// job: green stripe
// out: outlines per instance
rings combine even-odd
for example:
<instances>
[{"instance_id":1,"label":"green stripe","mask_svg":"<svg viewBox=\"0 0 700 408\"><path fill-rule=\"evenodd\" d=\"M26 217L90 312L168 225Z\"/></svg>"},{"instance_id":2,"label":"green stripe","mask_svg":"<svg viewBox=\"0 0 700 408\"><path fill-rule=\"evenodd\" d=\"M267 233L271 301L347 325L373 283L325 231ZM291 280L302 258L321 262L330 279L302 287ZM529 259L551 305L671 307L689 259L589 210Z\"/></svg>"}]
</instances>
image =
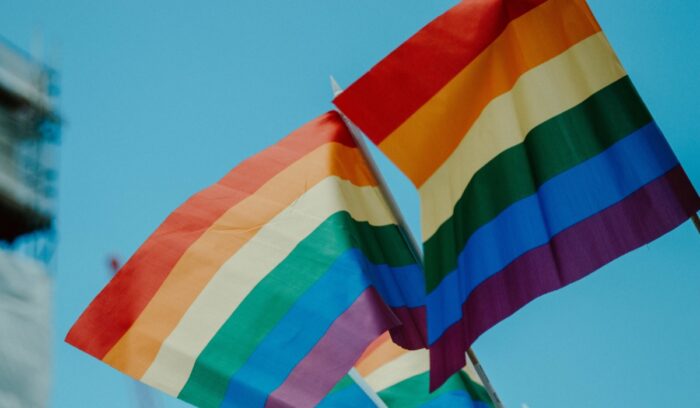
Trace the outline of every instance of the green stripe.
<instances>
[{"instance_id":1,"label":"green stripe","mask_svg":"<svg viewBox=\"0 0 700 408\"><path fill-rule=\"evenodd\" d=\"M329 391L328 395L330 395L341 391L347 388L353 384L354 384L354 380L348 375L343 376L340 381Z\"/></svg>"},{"instance_id":2,"label":"green stripe","mask_svg":"<svg viewBox=\"0 0 700 408\"><path fill-rule=\"evenodd\" d=\"M346 212L338 212L327 219L315 230L298 244L292 252L259 283L232 314L198 357L188 381L178 397L199 406L219 406L225 395L230 378L245 362L268 333L289 310L300 296L304 293L324 274L339 255L352 248L360 248L372 263L394 266L405 266L415 262L396 225L376 227L364 222L357 222Z\"/></svg>"},{"instance_id":3,"label":"green stripe","mask_svg":"<svg viewBox=\"0 0 700 408\"><path fill-rule=\"evenodd\" d=\"M484 387L471 380L465 372L461 371L448 379L442 386L432 393L428 393L429 385L429 372L422 373L405 380L379 392L380 398L390 407L410 408L421 406L447 393L455 391L467 391L474 401L480 401L492 406L492 404L487 392Z\"/></svg>"},{"instance_id":4,"label":"green stripe","mask_svg":"<svg viewBox=\"0 0 700 408\"><path fill-rule=\"evenodd\" d=\"M535 193L542 184L557 175L599 154L616 142L652 121L651 116L628 77L624 77L596 93L577 106L556 116L533 129L526 137L525 141L504 151L477 171L455 206L453 213L424 244L426 268L426 285L428 293L435 289L445 276L456 268L457 257L475 231L492 220L510 205Z\"/></svg>"}]
</instances>

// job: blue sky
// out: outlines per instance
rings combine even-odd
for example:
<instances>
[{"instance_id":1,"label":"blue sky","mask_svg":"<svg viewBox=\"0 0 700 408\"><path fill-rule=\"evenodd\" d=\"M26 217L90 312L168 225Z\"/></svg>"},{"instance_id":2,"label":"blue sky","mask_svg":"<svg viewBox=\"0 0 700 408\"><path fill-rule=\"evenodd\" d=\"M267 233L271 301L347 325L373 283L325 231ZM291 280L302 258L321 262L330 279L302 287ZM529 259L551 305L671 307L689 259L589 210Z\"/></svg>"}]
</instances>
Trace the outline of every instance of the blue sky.
<instances>
[{"instance_id":1,"label":"blue sky","mask_svg":"<svg viewBox=\"0 0 700 408\"><path fill-rule=\"evenodd\" d=\"M105 256L112 254L130 255L167 214L194 192L212 183L240 161L272 143L306 121L331 108L328 75L333 74L343 86L350 83L420 27L451 6L455 1L382 0L324 1L170 1L4 0L0 20L0 34L23 48L30 48L35 33L43 32L45 55L62 73L60 106L67 120L63 136L58 227L60 242L56 275L53 407L123 407L133 405L129 379L61 342L72 322L107 281ZM689 222L661 239L626 256L576 284L536 301L483 336L474 346L499 393L510 408L525 402L532 408L700 406L700 313L700 237ZM700 103L700 54L697 49L699 2L684 0L588 0L610 40L695 185L700 187ZM380 162L414 230L418 225L417 197L406 181L381 157ZM162 396L168 408L185 405Z\"/></svg>"}]
</instances>

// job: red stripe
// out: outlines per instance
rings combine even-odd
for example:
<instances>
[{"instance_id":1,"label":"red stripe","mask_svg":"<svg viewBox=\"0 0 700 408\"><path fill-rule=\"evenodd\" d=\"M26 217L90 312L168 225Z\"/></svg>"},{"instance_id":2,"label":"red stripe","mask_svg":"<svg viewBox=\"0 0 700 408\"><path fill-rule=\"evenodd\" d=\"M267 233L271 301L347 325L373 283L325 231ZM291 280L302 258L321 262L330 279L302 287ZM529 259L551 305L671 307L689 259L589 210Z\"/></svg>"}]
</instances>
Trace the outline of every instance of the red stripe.
<instances>
[{"instance_id":1,"label":"red stripe","mask_svg":"<svg viewBox=\"0 0 700 408\"><path fill-rule=\"evenodd\" d=\"M336 112L328 112L297 130L276 144L240 164L216 184L196 194L171 214L129 260L83 313L66 337L67 342L100 359L104 356L134 323L185 251L218 219L229 209L256 191L274 176L321 145L334 141L354 148L354 141ZM113 319L104 319L110 315Z\"/></svg>"},{"instance_id":2,"label":"red stripe","mask_svg":"<svg viewBox=\"0 0 700 408\"><path fill-rule=\"evenodd\" d=\"M351 368L370 344L374 340L388 329L397 325L399 321L387 307L374 287L370 287L364 291L344 313L340 315L310 352L299 362L280 386L270 394L265 404L265 408L314 407Z\"/></svg>"},{"instance_id":3,"label":"red stripe","mask_svg":"<svg viewBox=\"0 0 700 408\"><path fill-rule=\"evenodd\" d=\"M399 47L337 97L334 102L339 109L349 117L377 144L383 140L472 61L501 34L510 22L545 2L547 0L465 0L434 20Z\"/></svg>"},{"instance_id":4,"label":"red stripe","mask_svg":"<svg viewBox=\"0 0 700 408\"><path fill-rule=\"evenodd\" d=\"M681 224L700 209L700 200L682 168L677 166L665 175L648 184L624 200L556 235L548 244L535 249L518 258L506 268L477 287L462 306L463 319L451 326L430 348L431 380L432 391L465 365L464 352L480 335L530 302L540 296L563 287L580 279L626 253L650 242Z\"/></svg>"}]
</instances>

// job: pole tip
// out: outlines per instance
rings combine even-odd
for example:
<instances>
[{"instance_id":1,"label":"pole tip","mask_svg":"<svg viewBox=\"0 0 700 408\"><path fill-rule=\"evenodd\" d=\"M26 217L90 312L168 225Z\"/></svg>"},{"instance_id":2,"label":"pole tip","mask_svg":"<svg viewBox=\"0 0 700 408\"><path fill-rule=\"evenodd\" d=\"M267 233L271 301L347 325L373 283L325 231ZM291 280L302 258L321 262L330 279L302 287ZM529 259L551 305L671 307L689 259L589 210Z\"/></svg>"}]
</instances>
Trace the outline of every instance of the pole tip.
<instances>
[{"instance_id":1,"label":"pole tip","mask_svg":"<svg viewBox=\"0 0 700 408\"><path fill-rule=\"evenodd\" d=\"M329 76L332 91L334 97L337 97L343 90L332 75Z\"/></svg>"}]
</instances>

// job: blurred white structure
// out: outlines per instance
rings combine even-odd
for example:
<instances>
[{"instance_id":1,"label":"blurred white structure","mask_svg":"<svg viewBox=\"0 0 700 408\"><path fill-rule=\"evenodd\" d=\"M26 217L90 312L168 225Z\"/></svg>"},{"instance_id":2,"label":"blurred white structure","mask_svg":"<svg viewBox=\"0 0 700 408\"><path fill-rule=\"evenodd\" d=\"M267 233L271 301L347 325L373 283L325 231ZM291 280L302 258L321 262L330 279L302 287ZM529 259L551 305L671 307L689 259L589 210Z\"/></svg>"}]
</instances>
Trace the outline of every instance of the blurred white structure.
<instances>
[{"instance_id":1,"label":"blurred white structure","mask_svg":"<svg viewBox=\"0 0 700 408\"><path fill-rule=\"evenodd\" d=\"M51 380L51 326L52 280L48 272L55 246L53 227L56 174L55 156L59 140L60 122L54 103L56 74L53 70L0 39L0 408L47 407Z\"/></svg>"},{"instance_id":2,"label":"blurred white structure","mask_svg":"<svg viewBox=\"0 0 700 408\"><path fill-rule=\"evenodd\" d=\"M51 360L50 344L51 334L51 280L42 263L19 254L0 250L0 343L0 408L14 408L47 407L50 386Z\"/></svg>"}]
</instances>

